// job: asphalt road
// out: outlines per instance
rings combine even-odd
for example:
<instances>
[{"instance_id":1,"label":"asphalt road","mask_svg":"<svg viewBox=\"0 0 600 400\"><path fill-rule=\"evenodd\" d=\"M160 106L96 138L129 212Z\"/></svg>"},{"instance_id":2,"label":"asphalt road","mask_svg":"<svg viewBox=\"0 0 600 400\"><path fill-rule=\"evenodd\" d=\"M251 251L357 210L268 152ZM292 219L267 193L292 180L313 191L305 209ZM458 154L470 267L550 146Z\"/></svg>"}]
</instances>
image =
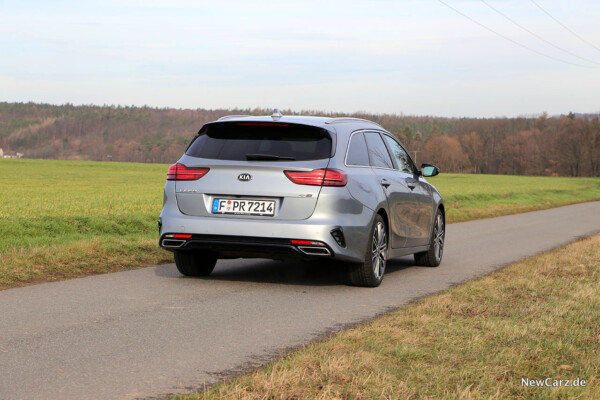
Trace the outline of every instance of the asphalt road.
<instances>
[{"instance_id":1,"label":"asphalt road","mask_svg":"<svg viewBox=\"0 0 600 400\"><path fill-rule=\"evenodd\" d=\"M347 287L338 283L336 273L325 263L316 264L259 260L221 260L211 277L194 279L180 277L174 264L0 291L0 399L117 399L146 398L163 394L190 391L262 363L287 350L365 320L421 297L488 273L505 265L600 231L600 201L530 213L449 225L447 231L447 246L442 265L437 268L414 267L410 257L390 261L383 284L377 289Z\"/></svg>"}]
</instances>

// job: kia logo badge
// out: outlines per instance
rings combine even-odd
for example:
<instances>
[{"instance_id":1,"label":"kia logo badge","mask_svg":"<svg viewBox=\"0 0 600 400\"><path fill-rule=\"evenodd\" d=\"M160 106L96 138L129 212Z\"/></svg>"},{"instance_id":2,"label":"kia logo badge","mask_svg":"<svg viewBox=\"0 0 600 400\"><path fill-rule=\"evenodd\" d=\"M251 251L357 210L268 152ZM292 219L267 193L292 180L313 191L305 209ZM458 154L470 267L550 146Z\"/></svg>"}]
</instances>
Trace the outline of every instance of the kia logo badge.
<instances>
[{"instance_id":1,"label":"kia logo badge","mask_svg":"<svg viewBox=\"0 0 600 400\"><path fill-rule=\"evenodd\" d=\"M251 175L248 173L243 173L239 175L238 176L238 180L241 181L246 182L252 180L252 175Z\"/></svg>"}]
</instances>

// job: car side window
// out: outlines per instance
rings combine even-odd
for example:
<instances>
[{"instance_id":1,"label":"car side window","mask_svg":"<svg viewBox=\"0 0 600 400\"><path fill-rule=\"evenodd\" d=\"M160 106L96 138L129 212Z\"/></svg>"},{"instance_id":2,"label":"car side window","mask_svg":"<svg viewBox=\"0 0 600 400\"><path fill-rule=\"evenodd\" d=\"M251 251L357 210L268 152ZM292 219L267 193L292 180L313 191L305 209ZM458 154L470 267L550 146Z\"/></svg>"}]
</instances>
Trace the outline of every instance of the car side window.
<instances>
[{"instance_id":1,"label":"car side window","mask_svg":"<svg viewBox=\"0 0 600 400\"><path fill-rule=\"evenodd\" d=\"M352 135L349 146L346 161L346 165L366 166L370 166L367 147L364 136L362 132L359 132Z\"/></svg>"},{"instance_id":2,"label":"car side window","mask_svg":"<svg viewBox=\"0 0 600 400\"><path fill-rule=\"evenodd\" d=\"M413 175L414 171L413 166L409 156L399 143L395 140L389 136L384 134L383 137L391 150L392 154L396 161L399 170Z\"/></svg>"},{"instance_id":3,"label":"car side window","mask_svg":"<svg viewBox=\"0 0 600 400\"><path fill-rule=\"evenodd\" d=\"M379 133L375 132L366 132L365 137L367 144L370 158L371 166L376 167L394 169L393 164L388 151Z\"/></svg>"}]
</instances>

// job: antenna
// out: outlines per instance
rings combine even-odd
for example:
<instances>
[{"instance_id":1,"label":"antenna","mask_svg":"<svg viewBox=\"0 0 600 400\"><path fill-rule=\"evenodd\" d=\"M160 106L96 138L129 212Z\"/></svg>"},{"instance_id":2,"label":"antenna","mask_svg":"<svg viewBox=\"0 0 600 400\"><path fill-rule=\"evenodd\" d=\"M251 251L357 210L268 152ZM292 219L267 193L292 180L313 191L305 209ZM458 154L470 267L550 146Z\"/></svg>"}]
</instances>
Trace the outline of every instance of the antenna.
<instances>
[{"instance_id":1,"label":"antenna","mask_svg":"<svg viewBox=\"0 0 600 400\"><path fill-rule=\"evenodd\" d=\"M281 117L282 119L282 115L279 109L274 109L274 111L272 115L271 116L274 121L278 121Z\"/></svg>"}]
</instances>

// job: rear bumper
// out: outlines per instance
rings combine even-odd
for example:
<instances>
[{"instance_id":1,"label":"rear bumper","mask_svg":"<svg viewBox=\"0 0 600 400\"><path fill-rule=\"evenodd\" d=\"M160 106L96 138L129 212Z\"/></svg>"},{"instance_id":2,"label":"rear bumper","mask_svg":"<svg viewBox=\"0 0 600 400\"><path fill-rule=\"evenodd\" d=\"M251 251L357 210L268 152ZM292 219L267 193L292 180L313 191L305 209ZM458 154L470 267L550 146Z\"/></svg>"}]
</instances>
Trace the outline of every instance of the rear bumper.
<instances>
[{"instance_id":1,"label":"rear bumper","mask_svg":"<svg viewBox=\"0 0 600 400\"><path fill-rule=\"evenodd\" d=\"M365 208L364 212L351 215L329 214L321 217L314 215L309 219L297 221L258 220L226 218L197 217L181 214L177 208L164 208L161 214L160 246L169 251L201 249L219 252L221 258L267 258L274 259L297 258L334 258L342 261L357 262L364 260L368 234L372 224L373 212ZM291 239L323 242L330 253L326 255L308 255L300 246L291 245ZM191 239L185 241L179 246L165 245L164 240L166 234L191 234ZM344 242L341 246L332 235L333 231L342 231Z\"/></svg>"},{"instance_id":2,"label":"rear bumper","mask_svg":"<svg viewBox=\"0 0 600 400\"><path fill-rule=\"evenodd\" d=\"M179 251L200 250L213 252L218 254L219 258L267 258L286 259L291 258L300 259L323 258L334 257L335 253L328 244L309 246L292 244L291 239L218 235L212 235L194 234L187 238L174 237L174 234L165 233L161 237L159 243L162 248L171 251Z\"/></svg>"},{"instance_id":3,"label":"rear bumper","mask_svg":"<svg viewBox=\"0 0 600 400\"><path fill-rule=\"evenodd\" d=\"M298 246L291 245L291 239L323 242L330 253L327 257L352 262L360 262L364 260L370 228L375 217L374 212L352 197L346 188L322 188L313 214L308 218L301 220L288 220L265 218L242 218L218 216L195 216L183 214L178 206L172 182L167 182L163 209L161 213L160 246L168 250L176 251L196 248L219 252L222 257L255 257L276 259L287 258L307 258L326 258L322 255L306 256ZM167 234L185 234L192 235L193 240L183 243L181 247L163 246L163 236ZM341 246L331 233L340 229L344 237L344 242Z\"/></svg>"}]
</instances>

